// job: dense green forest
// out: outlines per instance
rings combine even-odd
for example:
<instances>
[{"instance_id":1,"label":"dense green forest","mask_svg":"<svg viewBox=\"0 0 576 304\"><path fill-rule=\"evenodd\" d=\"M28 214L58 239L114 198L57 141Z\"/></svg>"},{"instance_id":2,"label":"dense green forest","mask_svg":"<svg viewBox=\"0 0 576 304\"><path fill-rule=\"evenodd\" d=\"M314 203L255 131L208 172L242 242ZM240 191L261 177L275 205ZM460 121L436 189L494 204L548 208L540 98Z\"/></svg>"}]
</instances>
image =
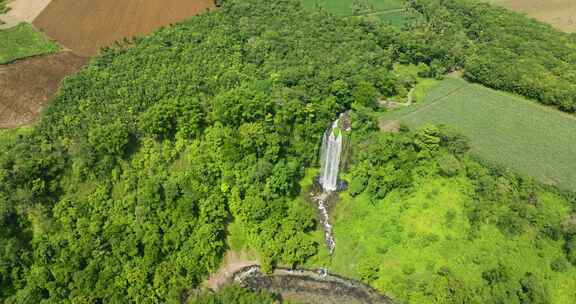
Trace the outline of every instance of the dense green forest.
<instances>
[{"instance_id":1,"label":"dense green forest","mask_svg":"<svg viewBox=\"0 0 576 304\"><path fill-rule=\"evenodd\" d=\"M508 12L487 6L473 6L463 1L413 1L416 16L406 31L400 31L375 19L335 17L325 12L306 11L298 1L222 0L220 9L163 29L147 37L131 39L102 51L84 70L63 82L58 95L32 130L9 131L0 137L0 298L6 303L177 303L218 267L227 248L227 226L232 222L243 227L249 247L257 251L266 270L277 264L299 265L317 256L323 242L314 237L315 216L313 207L294 204L305 168L316 165L321 135L339 113L352 108L353 129L383 142L359 147L349 192L382 200L396 189L414 187L414 177L423 163L445 175L467 175L479 194L468 216L471 223L492 222L508 236L528 231L545 240L538 245L562 250L552 269L570 274L576 261L576 227L559 215L541 216L538 194L545 189L529 181L490 173L481 164L467 160L465 141L432 128L414 135L376 137L373 112L379 96L394 96L407 91L412 84L391 71L395 62L425 63L427 77L441 76L444 72L465 67L468 77L497 88L511 90L572 111L574 106L573 39L512 13L513 21L503 21L490 13L508 16ZM496 269L484 269L490 292L480 294L485 298L515 294L521 303L549 303L542 277ZM198 303L228 303L237 298L265 303L275 301L271 295L248 293L233 287L219 295L199 295ZM506 41L506 35L525 37L505 32L525 25L532 25L535 43L546 45L537 54ZM451 296L467 286L448 270L442 272L452 285L427 291L437 303L467 299ZM502 63L513 50L535 63L507 65L521 70L522 82L509 70L490 71L495 68L488 57ZM516 22L500 32L491 17L499 22ZM397 285L399 298L415 286ZM540 69L545 69L547 82L527 82L541 76ZM500 75L502 82L492 83L482 75ZM368 272L364 280L374 283L378 277ZM531 96L532 89L549 95ZM570 198L561 196L562 204L569 205Z\"/></svg>"},{"instance_id":2,"label":"dense green forest","mask_svg":"<svg viewBox=\"0 0 576 304\"><path fill-rule=\"evenodd\" d=\"M478 1L470 0L408 0L414 21L408 24L405 33L392 39L396 40L404 61L425 62L448 71L463 69L467 78L493 88L513 92L559 108L568 112L576 112L576 36L560 32L547 25L506 9ZM384 37L383 41L387 41L392 37Z\"/></svg>"},{"instance_id":3,"label":"dense green forest","mask_svg":"<svg viewBox=\"0 0 576 304\"><path fill-rule=\"evenodd\" d=\"M182 291L195 287L210 272L216 269L226 248L225 237L227 224L233 220L241 222L250 233L250 245L259 252L265 265L300 263L316 252L318 245L305 232L314 228L313 210L288 206L289 198L299 193L298 182L306 166L314 164L322 132L338 114L352 105L371 107L377 95L393 94L399 84L390 72L392 58L375 37L363 33L363 27L355 21L338 19L325 13L309 13L294 1L261 2L255 1L229 1L218 11L193 18L190 22L162 29L149 37L137 39L114 49L105 50L77 75L64 81L60 92L32 133L23 136L3 149L0 157L1 263L0 271L1 295L10 303L56 301L124 303L178 302Z\"/></svg>"}]
</instances>

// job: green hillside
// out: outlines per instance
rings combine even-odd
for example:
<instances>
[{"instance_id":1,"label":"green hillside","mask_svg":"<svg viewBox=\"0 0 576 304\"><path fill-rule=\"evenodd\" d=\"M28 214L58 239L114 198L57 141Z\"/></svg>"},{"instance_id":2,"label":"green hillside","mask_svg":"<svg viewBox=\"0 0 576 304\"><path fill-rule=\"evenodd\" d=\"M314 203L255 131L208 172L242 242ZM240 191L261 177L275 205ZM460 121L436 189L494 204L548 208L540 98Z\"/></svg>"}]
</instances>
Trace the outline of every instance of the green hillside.
<instances>
[{"instance_id":1,"label":"green hillside","mask_svg":"<svg viewBox=\"0 0 576 304\"><path fill-rule=\"evenodd\" d=\"M335 272L362 280L402 303L575 303L576 268L568 263L568 259L575 259L576 249L566 256L565 248L576 248L576 239L568 239L570 243L565 242L561 233L570 231L564 220L569 217L574 207L574 202L559 194L508 172L487 168L471 158L459 137L430 126L412 133L369 133L357 139L355 159L349 173L344 176L350 185L346 192L341 193L332 213L336 246L335 255L329 258L325 249L308 263L316 267L325 267ZM324 237L320 231L317 235L319 243Z\"/></svg>"},{"instance_id":2,"label":"green hillside","mask_svg":"<svg viewBox=\"0 0 576 304\"><path fill-rule=\"evenodd\" d=\"M411 0L409 26L399 28L372 17L320 13L296 0L221 0L219 8L158 30L145 37L129 38L101 51L84 69L62 81L57 94L31 129L0 131L0 302L12 304L45 303L190 303L201 304L286 303L280 296L228 286L217 293L205 289L205 281L219 270L229 249L245 249L258 259L265 273L277 267L327 267L330 272L360 280L402 303L460 304L465 303L560 304L576 302L576 199L569 151L574 151L574 115L457 79L439 80L448 73L464 69L466 78L491 87L513 92L569 112L576 110L572 81L576 74L575 39L519 15L467 0ZM346 134L341 177L348 186L328 202L336 240L335 256L328 256L316 203L310 197L321 160L320 151L325 132L342 113L347 113L339 125ZM404 119L414 128L394 134L378 131L380 117ZM388 99L404 99L412 90L415 104L386 114L379 105ZM350 2L323 2L337 13ZM388 10L399 2L373 2ZM568 188L543 185L540 180ZM456 130L439 125L452 124Z\"/></svg>"}]
</instances>

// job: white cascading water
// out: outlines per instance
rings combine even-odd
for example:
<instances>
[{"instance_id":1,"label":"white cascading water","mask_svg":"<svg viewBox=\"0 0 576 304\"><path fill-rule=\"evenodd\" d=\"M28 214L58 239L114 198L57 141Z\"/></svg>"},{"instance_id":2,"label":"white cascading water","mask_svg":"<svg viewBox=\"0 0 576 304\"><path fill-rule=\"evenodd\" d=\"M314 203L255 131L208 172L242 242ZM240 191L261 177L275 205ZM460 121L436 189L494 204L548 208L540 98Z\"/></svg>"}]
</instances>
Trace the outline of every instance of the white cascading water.
<instances>
[{"instance_id":1,"label":"white cascading water","mask_svg":"<svg viewBox=\"0 0 576 304\"><path fill-rule=\"evenodd\" d=\"M339 119L333 122L333 123L331 128L327 130L324 136L322 146L321 155L322 169L321 167L320 183L324 191L329 193L337 190L338 182L338 176L342 146L342 132L338 130Z\"/></svg>"},{"instance_id":2,"label":"white cascading water","mask_svg":"<svg viewBox=\"0 0 576 304\"><path fill-rule=\"evenodd\" d=\"M338 175L340 163L340 159L342 148L342 132L338 129L339 119L332 124L331 128L327 130L324 136L321 149L321 174L319 178L319 182L324 192L317 198L318 205L321 215L321 219L324 229L326 242L330 255L333 254L335 247L335 243L332 232L332 226L329 222L329 216L326 204L327 199L332 192L337 190L338 186Z\"/></svg>"}]
</instances>

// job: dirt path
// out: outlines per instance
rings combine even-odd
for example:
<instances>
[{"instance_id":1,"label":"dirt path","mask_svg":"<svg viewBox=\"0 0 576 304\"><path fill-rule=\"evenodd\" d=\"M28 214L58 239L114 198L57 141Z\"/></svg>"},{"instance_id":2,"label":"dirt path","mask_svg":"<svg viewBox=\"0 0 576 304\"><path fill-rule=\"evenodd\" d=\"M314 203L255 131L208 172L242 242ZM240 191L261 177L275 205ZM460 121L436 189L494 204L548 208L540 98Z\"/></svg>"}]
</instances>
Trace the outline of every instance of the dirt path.
<instances>
[{"instance_id":1,"label":"dirt path","mask_svg":"<svg viewBox=\"0 0 576 304\"><path fill-rule=\"evenodd\" d=\"M41 112L45 105L52 99L53 95L57 92L60 82L63 78L76 72L86 63L88 59L76 56L70 52L61 52L56 54L29 58L5 65L0 65L0 128L11 128L18 127L32 123Z\"/></svg>"},{"instance_id":2,"label":"dirt path","mask_svg":"<svg viewBox=\"0 0 576 304\"><path fill-rule=\"evenodd\" d=\"M205 283L206 287L212 290L216 291L222 286L228 282L232 278L233 274L248 266L259 265L259 262L255 260L248 257L250 255L245 252L228 251L220 268L217 272L211 275L209 279Z\"/></svg>"},{"instance_id":3,"label":"dirt path","mask_svg":"<svg viewBox=\"0 0 576 304\"><path fill-rule=\"evenodd\" d=\"M6 24L0 25L0 29L12 27L16 25L21 22L25 22L32 23L39 14L47 7L51 0L13 0L8 3L8 5L11 9L5 14L0 16L0 20L2 20Z\"/></svg>"}]
</instances>

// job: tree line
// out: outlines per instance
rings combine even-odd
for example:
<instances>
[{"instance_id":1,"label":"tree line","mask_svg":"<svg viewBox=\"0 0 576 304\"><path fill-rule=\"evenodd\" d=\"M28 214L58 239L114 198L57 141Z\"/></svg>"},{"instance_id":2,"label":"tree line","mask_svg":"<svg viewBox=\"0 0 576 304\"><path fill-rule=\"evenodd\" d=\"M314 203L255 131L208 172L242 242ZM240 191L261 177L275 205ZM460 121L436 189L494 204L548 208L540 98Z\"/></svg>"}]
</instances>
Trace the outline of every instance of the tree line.
<instances>
[{"instance_id":1,"label":"tree line","mask_svg":"<svg viewBox=\"0 0 576 304\"><path fill-rule=\"evenodd\" d=\"M407 4L411 18L405 29L395 36L389 36L389 30L380 31L372 25L367 29L380 37L384 44L395 40L397 60L415 63L424 62L432 66L441 66L443 71L463 70L466 79L497 89L515 93L571 113L576 112L576 40L574 35L561 32L545 24L512 11L480 1L464 0L408 0Z\"/></svg>"}]
</instances>

